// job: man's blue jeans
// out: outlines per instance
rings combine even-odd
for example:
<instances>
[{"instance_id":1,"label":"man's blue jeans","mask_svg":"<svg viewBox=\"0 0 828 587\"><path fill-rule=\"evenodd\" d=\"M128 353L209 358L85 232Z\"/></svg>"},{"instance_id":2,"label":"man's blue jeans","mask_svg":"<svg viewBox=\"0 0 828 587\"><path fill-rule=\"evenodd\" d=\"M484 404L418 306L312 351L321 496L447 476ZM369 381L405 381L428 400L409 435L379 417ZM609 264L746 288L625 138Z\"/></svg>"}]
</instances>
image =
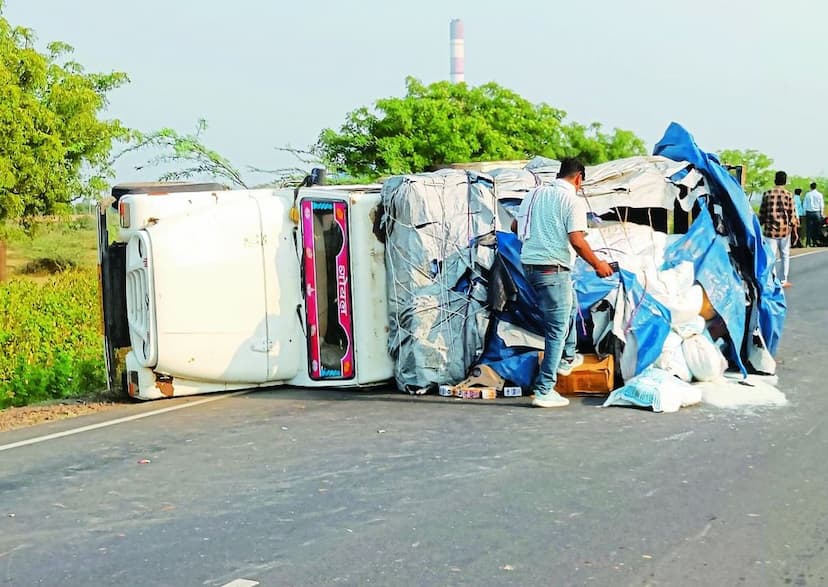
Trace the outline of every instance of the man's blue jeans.
<instances>
[{"instance_id":1,"label":"man's blue jeans","mask_svg":"<svg viewBox=\"0 0 828 587\"><path fill-rule=\"evenodd\" d=\"M543 317L543 327L545 338L544 356L537 376L531 390L537 395L547 394L554 390L557 378L557 370L564 356L571 360L575 356L577 337L575 322L577 312L570 271L551 271L530 265L524 265L524 270L533 289Z\"/></svg>"}]
</instances>

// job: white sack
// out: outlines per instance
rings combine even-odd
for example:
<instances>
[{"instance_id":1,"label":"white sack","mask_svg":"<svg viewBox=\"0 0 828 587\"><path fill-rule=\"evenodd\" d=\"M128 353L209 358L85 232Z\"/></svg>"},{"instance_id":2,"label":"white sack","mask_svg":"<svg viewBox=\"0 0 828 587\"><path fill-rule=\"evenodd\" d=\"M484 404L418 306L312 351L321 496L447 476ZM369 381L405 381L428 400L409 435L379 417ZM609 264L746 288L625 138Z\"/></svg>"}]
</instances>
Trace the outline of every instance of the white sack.
<instances>
[{"instance_id":1,"label":"white sack","mask_svg":"<svg viewBox=\"0 0 828 587\"><path fill-rule=\"evenodd\" d=\"M614 405L619 406L628 406L651 407L654 412L663 412L668 413L678 411L680 407L699 403L701 399L701 390L677 378L661 369L651 367L631 379L622 387L612 392L602 406L606 407Z\"/></svg>"},{"instance_id":2,"label":"white sack","mask_svg":"<svg viewBox=\"0 0 828 587\"><path fill-rule=\"evenodd\" d=\"M683 340L682 348L687 365L694 378L699 381L714 381L722 378L727 367L727 361L716 346L705 335L695 335Z\"/></svg>"},{"instance_id":3,"label":"white sack","mask_svg":"<svg viewBox=\"0 0 828 587\"><path fill-rule=\"evenodd\" d=\"M684 381L689 382L692 380L692 375L685 359L682 347L682 339L676 332L670 332L667 337L664 344L662 353L655 363L655 366L666 371Z\"/></svg>"},{"instance_id":4,"label":"white sack","mask_svg":"<svg viewBox=\"0 0 828 587\"><path fill-rule=\"evenodd\" d=\"M675 325L673 328L682 339L687 339L693 336L702 334L704 332L706 324L704 319L700 316L697 315L691 320L687 322Z\"/></svg>"}]
</instances>

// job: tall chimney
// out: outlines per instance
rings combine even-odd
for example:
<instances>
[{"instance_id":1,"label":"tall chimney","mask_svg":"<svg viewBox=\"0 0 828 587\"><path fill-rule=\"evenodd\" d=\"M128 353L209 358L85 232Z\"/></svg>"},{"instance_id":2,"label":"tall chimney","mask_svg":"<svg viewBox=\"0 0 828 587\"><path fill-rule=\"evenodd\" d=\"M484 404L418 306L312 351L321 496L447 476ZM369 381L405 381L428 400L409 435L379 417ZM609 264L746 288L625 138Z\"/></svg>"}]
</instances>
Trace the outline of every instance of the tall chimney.
<instances>
[{"instance_id":1,"label":"tall chimney","mask_svg":"<svg viewBox=\"0 0 828 587\"><path fill-rule=\"evenodd\" d=\"M450 23L450 48L451 52L450 79L452 83L459 83L465 81L464 74L464 29L463 22L459 19L453 19Z\"/></svg>"}]
</instances>

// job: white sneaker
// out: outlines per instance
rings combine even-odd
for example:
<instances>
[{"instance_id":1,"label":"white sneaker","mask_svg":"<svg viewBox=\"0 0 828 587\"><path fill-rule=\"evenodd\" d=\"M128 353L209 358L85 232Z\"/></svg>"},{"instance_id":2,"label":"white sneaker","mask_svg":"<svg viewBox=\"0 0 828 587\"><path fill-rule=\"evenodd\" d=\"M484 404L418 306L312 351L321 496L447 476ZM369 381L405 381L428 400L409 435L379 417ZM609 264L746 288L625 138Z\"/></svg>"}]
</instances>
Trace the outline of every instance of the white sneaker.
<instances>
[{"instance_id":1,"label":"white sneaker","mask_svg":"<svg viewBox=\"0 0 828 587\"><path fill-rule=\"evenodd\" d=\"M553 390L544 394L536 394L532 402L532 406L542 408L549 408L564 407L569 405L569 400Z\"/></svg>"},{"instance_id":2,"label":"white sneaker","mask_svg":"<svg viewBox=\"0 0 828 587\"><path fill-rule=\"evenodd\" d=\"M576 353L571 360L563 359L562 360L557 370L557 374L561 376L567 376L571 374L573 369L577 367L582 365L584 361L583 355Z\"/></svg>"}]
</instances>

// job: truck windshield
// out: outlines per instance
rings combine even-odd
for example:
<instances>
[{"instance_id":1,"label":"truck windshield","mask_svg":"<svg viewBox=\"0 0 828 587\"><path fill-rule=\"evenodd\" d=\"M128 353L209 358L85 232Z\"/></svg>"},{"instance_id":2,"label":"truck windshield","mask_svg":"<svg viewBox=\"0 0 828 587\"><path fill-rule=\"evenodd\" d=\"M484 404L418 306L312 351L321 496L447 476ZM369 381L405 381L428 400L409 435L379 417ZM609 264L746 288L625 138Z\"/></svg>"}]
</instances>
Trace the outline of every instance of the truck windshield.
<instances>
[{"instance_id":1,"label":"truck windshield","mask_svg":"<svg viewBox=\"0 0 828 587\"><path fill-rule=\"evenodd\" d=\"M352 313L350 283L350 255L348 239L348 215L347 203L343 201L319 200L308 199L301 202L305 307L307 326L309 373L312 379L349 379L354 377Z\"/></svg>"}]
</instances>

